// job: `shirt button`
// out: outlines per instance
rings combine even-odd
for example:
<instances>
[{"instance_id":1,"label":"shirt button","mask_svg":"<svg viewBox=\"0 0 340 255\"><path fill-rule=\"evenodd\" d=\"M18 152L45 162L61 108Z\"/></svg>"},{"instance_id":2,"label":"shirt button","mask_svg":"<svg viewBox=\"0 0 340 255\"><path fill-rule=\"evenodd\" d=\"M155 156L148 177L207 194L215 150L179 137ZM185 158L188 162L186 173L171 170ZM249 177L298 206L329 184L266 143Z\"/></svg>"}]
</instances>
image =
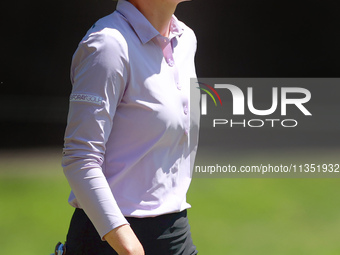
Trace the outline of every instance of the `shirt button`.
<instances>
[{"instance_id":1,"label":"shirt button","mask_svg":"<svg viewBox=\"0 0 340 255\"><path fill-rule=\"evenodd\" d=\"M174 62L170 59L168 60L168 64L171 68L172 67L174 66Z\"/></svg>"},{"instance_id":2,"label":"shirt button","mask_svg":"<svg viewBox=\"0 0 340 255\"><path fill-rule=\"evenodd\" d=\"M188 107L186 106L184 106L184 114L187 115L188 113Z\"/></svg>"},{"instance_id":3,"label":"shirt button","mask_svg":"<svg viewBox=\"0 0 340 255\"><path fill-rule=\"evenodd\" d=\"M189 132L188 129L185 129L184 133L186 133L184 134L188 136Z\"/></svg>"}]
</instances>

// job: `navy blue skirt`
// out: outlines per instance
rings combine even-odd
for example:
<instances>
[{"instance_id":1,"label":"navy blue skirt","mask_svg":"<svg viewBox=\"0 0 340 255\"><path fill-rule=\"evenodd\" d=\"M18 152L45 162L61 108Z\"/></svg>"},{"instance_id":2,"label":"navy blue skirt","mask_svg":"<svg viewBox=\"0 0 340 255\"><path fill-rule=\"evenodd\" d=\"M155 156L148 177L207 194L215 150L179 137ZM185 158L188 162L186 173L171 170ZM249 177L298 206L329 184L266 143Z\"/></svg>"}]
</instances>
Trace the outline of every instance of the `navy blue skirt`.
<instances>
[{"instance_id":1,"label":"navy blue skirt","mask_svg":"<svg viewBox=\"0 0 340 255\"><path fill-rule=\"evenodd\" d=\"M155 217L145 218L139 218L127 217L128 222L143 246L146 255L192 255L197 254L196 246L193 243L190 231L190 227L187 216L187 210L181 212L168 214ZM76 209L74 213L71 221L66 243L66 255L118 255L109 244L101 239L98 233L84 211L80 209Z\"/></svg>"}]
</instances>

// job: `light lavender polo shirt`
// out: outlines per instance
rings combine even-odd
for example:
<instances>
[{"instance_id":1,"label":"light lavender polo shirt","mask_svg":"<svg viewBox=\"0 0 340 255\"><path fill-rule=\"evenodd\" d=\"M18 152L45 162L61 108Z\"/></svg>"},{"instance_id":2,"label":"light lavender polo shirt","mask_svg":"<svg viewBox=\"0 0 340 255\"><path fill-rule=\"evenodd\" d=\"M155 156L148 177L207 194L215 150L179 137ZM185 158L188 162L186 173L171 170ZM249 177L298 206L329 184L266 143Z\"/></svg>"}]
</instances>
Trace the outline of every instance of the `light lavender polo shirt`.
<instances>
[{"instance_id":1,"label":"light lavender polo shirt","mask_svg":"<svg viewBox=\"0 0 340 255\"><path fill-rule=\"evenodd\" d=\"M195 78L194 56L196 49L196 39L193 31L173 16L171 22L169 38L163 37L135 7L127 1L120 0L114 13L99 20L87 33L79 45L73 57L71 71L72 91L65 140L63 163L64 172L72 189L69 200L71 205L78 208L83 208L102 237L114 228L128 223L124 216L141 217L150 217L180 211L190 207L186 200L186 195L191 179L191 168L197 149L199 114L190 114L190 105L199 105L199 90L194 88L195 102L189 102L190 78Z\"/></svg>"}]
</instances>

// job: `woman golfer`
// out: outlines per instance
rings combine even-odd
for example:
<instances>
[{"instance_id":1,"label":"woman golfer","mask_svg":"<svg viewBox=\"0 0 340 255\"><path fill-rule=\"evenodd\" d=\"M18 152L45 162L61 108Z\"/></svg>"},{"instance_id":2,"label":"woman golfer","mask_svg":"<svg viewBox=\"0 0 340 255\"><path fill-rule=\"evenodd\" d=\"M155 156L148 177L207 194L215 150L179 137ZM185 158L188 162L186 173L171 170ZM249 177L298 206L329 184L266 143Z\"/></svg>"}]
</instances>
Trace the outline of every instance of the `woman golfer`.
<instances>
[{"instance_id":1,"label":"woman golfer","mask_svg":"<svg viewBox=\"0 0 340 255\"><path fill-rule=\"evenodd\" d=\"M72 89L67 127L65 134L65 147L63 153L63 168L72 190L68 201L76 209L71 221L66 244L66 254L96 255L117 254L121 255L130 254L137 255L198 254L192 240L186 211L190 206L186 201L186 195L191 179L191 168L196 153L199 115L190 114L190 105L198 105L198 97L190 97L190 78L195 78L194 56L196 49L196 39L193 31L177 19L173 14L180 0L119 0L116 11L96 22L81 41L73 57L71 71ZM196 89L192 92L196 94L200 91Z\"/></svg>"}]
</instances>

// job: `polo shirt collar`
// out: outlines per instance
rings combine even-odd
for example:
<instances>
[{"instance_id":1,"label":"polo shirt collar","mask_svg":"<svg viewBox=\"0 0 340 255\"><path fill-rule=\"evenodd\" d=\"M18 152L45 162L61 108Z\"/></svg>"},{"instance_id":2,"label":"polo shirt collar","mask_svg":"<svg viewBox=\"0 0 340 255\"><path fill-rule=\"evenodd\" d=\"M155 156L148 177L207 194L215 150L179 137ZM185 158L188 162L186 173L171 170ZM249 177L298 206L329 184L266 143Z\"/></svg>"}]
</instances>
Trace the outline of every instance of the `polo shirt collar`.
<instances>
[{"instance_id":1,"label":"polo shirt collar","mask_svg":"<svg viewBox=\"0 0 340 255\"><path fill-rule=\"evenodd\" d=\"M129 2L125 0L119 0L117 4L117 11L123 15L127 20L130 24L139 38L143 44L147 43L155 37L161 35L144 16L136 7ZM182 35L184 29L181 27L179 22L173 14L170 25L170 37L178 36Z\"/></svg>"},{"instance_id":2,"label":"polo shirt collar","mask_svg":"<svg viewBox=\"0 0 340 255\"><path fill-rule=\"evenodd\" d=\"M181 26L177 18L173 15L171 20L170 27L170 31L173 35L177 36L181 36L182 35L184 30Z\"/></svg>"}]
</instances>

